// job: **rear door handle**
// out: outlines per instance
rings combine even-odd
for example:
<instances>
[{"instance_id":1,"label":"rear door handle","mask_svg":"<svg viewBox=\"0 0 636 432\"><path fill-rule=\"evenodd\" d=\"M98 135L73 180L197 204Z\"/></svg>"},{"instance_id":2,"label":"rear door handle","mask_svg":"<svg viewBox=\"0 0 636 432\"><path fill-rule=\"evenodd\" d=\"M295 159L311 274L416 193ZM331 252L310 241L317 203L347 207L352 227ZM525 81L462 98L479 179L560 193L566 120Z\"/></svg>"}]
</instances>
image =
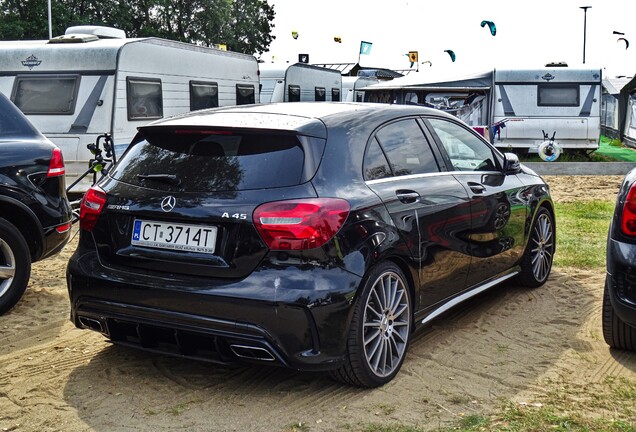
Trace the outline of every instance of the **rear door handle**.
<instances>
[{"instance_id":1,"label":"rear door handle","mask_svg":"<svg viewBox=\"0 0 636 432\"><path fill-rule=\"evenodd\" d=\"M481 184L473 182L468 182L468 185L471 190L476 194L480 194L484 192L486 190L485 186L484 186Z\"/></svg>"},{"instance_id":2,"label":"rear door handle","mask_svg":"<svg viewBox=\"0 0 636 432\"><path fill-rule=\"evenodd\" d=\"M411 190L397 190L396 195L399 201L403 203L408 204L416 202L418 202L420 197L419 193L416 192Z\"/></svg>"}]
</instances>

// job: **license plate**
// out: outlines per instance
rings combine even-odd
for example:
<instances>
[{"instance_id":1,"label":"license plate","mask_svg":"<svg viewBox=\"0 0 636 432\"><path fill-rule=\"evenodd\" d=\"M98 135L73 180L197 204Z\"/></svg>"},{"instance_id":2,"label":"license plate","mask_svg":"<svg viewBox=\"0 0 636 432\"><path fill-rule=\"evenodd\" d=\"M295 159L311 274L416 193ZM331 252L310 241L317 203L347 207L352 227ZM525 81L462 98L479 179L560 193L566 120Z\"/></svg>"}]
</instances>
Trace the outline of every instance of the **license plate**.
<instances>
[{"instance_id":1,"label":"license plate","mask_svg":"<svg viewBox=\"0 0 636 432\"><path fill-rule=\"evenodd\" d=\"M174 250L205 253L214 253L217 234L217 227L159 222L142 220L135 220L134 223L131 241L132 245Z\"/></svg>"}]
</instances>

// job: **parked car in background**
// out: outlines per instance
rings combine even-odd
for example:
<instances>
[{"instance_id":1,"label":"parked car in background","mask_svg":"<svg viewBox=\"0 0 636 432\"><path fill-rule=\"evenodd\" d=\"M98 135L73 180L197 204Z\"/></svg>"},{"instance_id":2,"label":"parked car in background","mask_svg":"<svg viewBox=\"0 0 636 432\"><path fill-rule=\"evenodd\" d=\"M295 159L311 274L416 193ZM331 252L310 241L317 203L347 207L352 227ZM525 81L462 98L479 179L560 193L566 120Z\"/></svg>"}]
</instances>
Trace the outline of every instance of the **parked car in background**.
<instances>
[{"instance_id":1,"label":"parked car in background","mask_svg":"<svg viewBox=\"0 0 636 432\"><path fill-rule=\"evenodd\" d=\"M616 206L608 234L607 251L607 271L603 301L603 333L606 343L613 348L636 350L636 168L626 175L618 194Z\"/></svg>"},{"instance_id":2,"label":"parked car in background","mask_svg":"<svg viewBox=\"0 0 636 432\"><path fill-rule=\"evenodd\" d=\"M57 253L63 248L70 238L72 217L71 208L65 192L65 168L61 151L38 131L15 106L0 92L0 315L13 307L23 295L29 280L32 262L41 260Z\"/></svg>"},{"instance_id":3,"label":"parked car in background","mask_svg":"<svg viewBox=\"0 0 636 432\"><path fill-rule=\"evenodd\" d=\"M438 110L415 106L350 103L298 103L204 110L145 125L116 165L84 197L80 211L80 240L66 270L73 322L77 327L96 330L117 344L221 363L244 361L284 366L302 370L329 370L336 379L358 386L375 387L390 381L400 370L413 332L459 303L509 279L534 288L545 283L550 273L555 245L554 213L548 186L512 154L502 154L461 121Z\"/></svg>"}]
</instances>

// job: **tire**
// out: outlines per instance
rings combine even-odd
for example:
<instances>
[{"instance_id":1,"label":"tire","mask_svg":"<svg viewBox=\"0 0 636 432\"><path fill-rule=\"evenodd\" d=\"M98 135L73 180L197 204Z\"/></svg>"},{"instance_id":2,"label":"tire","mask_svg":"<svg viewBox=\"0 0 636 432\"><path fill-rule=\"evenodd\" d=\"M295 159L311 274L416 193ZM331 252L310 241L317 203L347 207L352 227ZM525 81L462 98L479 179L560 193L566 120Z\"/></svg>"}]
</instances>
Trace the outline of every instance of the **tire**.
<instances>
[{"instance_id":1,"label":"tire","mask_svg":"<svg viewBox=\"0 0 636 432\"><path fill-rule=\"evenodd\" d=\"M371 269L363 284L361 293L355 303L353 317L347 341L346 363L331 374L334 379L353 385L372 388L380 386L392 380L399 371L406 355L411 333L412 309L409 288L404 275L398 266L390 262L384 262Z\"/></svg>"},{"instance_id":2,"label":"tire","mask_svg":"<svg viewBox=\"0 0 636 432\"><path fill-rule=\"evenodd\" d=\"M31 269L31 260L28 247L26 242L16 227L5 219L0 218L0 316L11 309L21 298L27 286L29 280Z\"/></svg>"},{"instance_id":3,"label":"tire","mask_svg":"<svg viewBox=\"0 0 636 432\"><path fill-rule=\"evenodd\" d=\"M538 211L531 227L530 236L525 252L520 261L521 267L521 271L518 277L519 283L527 287L534 288L541 286L547 281L551 270L555 248L555 226L553 216L546 207L541 207Z\"/></svg>"},{"instance_id":4,"label":"tire","mask_svg":"<svg viewBox=\"0 0 636 432\"><path fill-rule=\"evenodd\" d=\"M604 288L602 312L602 322L604 341L611 347L620 349L636 351L636 329L623 322L616 314L611 303L609 289L612 282L610 276L606 276L605 288Z\"/></svg>"}]
</instances>

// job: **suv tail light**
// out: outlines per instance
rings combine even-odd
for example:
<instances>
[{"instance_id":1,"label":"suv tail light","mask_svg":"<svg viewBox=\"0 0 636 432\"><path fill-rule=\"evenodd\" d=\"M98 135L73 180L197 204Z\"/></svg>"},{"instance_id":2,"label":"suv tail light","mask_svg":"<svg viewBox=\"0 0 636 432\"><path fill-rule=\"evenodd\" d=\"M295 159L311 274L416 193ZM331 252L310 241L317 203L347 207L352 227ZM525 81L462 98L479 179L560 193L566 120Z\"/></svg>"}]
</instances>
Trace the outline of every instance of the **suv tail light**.
<instances>
[{"instance_id":1,"label":"suv tail light","mask_svg":"<svg viewBox=\"0 0 636 432\"><path fill-rule=\"evenodd\" d=\"M52 154L47 175L47 177L52 177L63 176L65 173L65 169L63 157L61 150L58 148L54 148Z\"/></svg>"},{"instance_id":2,"label":"suv tail light","mask_svg":"<svg viewBox=\"0 0 636 432\"><path fill-rule=\"evenodd\" d=\"M636 185L632 185L628 193L624 204L623 205L621 227L623 234L630 236L636 236Z\"/></svg>"},{"instance_id":3,"label":"suv tail light","mask_svg":"<svg viewBox=\"0 0 636 432\"><path fill-rule=\"evenodd\" d=\"M99 216L103 210L106 202L106 193L97 186L92 186L85 194L81 202L80 209L80 215L79 219L80 223L80 229L88 231L92 231Z\"/></svg>"},{"instance_id":4,"label":"suv tail light","mask_svg":"<svg viewBox=\"0 0 636 432\"><path fill-rule=\"evenodd\" d=\"M302 250L320 247L333 238L343 225L349 213L350 205L346 200L333 198L318 198L314 199L299 199L273 202L260 205L254 210L253 219L257 230L270 250Z\"/></svg>"}]
</instances>

